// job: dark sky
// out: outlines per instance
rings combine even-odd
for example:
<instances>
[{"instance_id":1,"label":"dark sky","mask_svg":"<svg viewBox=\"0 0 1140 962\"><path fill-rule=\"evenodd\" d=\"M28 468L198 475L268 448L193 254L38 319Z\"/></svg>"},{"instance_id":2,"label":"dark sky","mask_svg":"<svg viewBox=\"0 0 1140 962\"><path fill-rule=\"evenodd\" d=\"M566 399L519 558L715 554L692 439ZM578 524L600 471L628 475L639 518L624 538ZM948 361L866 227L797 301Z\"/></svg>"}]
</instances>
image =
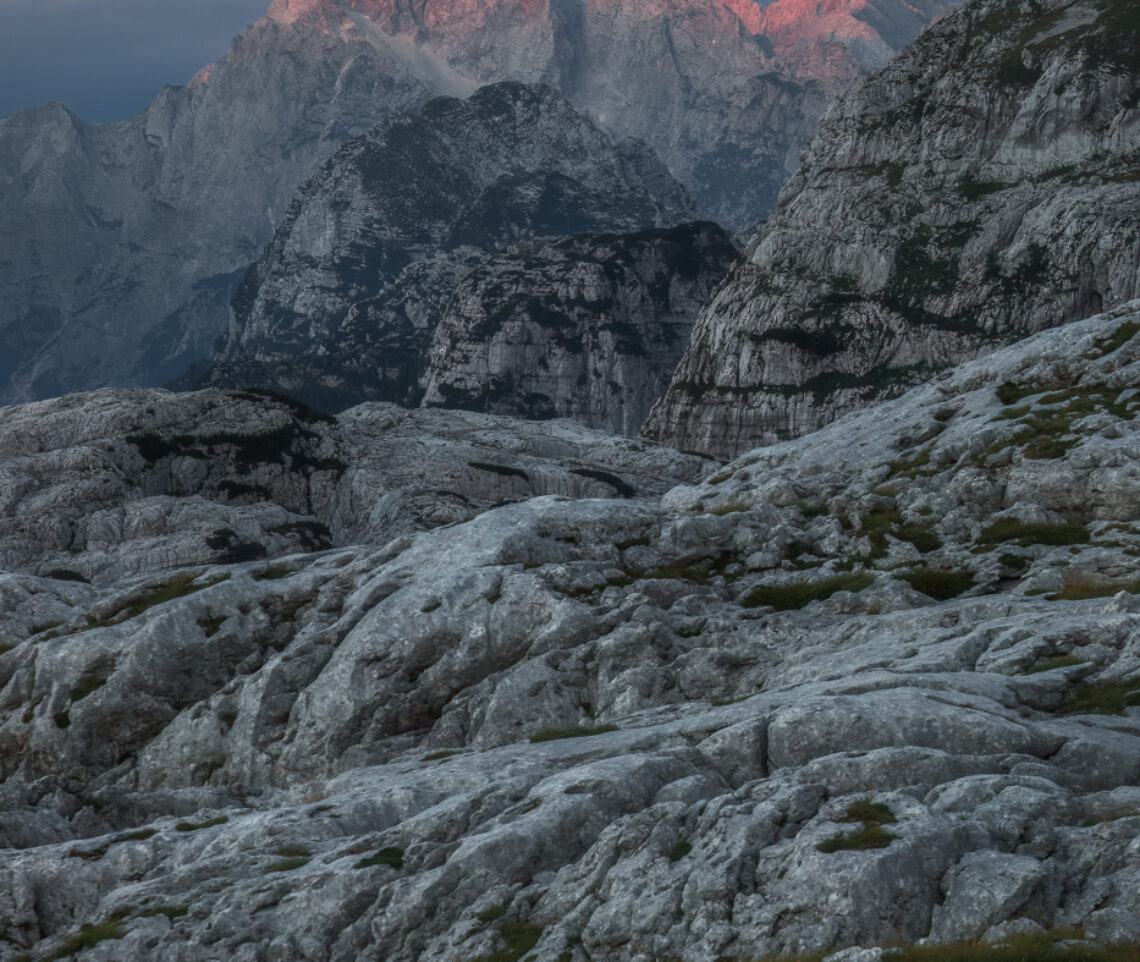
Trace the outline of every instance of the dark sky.
<instances>
[{"instance_id":1,"label":"dark sky","mask_svg":"<svg viewBox=\"0 0 1140 962\"><path fill-rule=\"evenodd\" d=\"M59 100L85 120L123 119L141 110L165 84L184 84L199 68L223 55L231 38L268 9L271 0L0 0L0 115L26 106Z\"/></svg>"}]
</instances>

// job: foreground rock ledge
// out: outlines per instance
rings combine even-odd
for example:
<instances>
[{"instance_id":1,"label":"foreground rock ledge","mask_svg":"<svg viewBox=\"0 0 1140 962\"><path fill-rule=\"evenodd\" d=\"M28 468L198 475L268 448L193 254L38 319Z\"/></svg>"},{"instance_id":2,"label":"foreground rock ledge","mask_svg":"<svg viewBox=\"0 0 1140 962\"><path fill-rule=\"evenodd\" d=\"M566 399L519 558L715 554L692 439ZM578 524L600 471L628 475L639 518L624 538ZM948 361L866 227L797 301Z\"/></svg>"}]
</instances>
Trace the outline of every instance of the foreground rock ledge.
<instances>
[{"instance_id":1,"label":"foreground rock ledge","mask_svg":"<svg viewBox=\"0 0 1140 962\"><path fill-rule=\"evenodd\" d=\"M0 657L1 854L0 958L48 958L87 943L83 958L181 960L556 959L745 958L928 938L943 941L1072 926L1103 942L1140 940L1140 605L1136 597L1140 447L1133 416L1140 408L1140 304L1022 342L803 440L748 454L707 480L655 499L578 500L552 495L488 510L463 523L376 543L173 570L96 585L13 572L0 578L0 625L14 646Z\"/></svg>"}]
</instances>

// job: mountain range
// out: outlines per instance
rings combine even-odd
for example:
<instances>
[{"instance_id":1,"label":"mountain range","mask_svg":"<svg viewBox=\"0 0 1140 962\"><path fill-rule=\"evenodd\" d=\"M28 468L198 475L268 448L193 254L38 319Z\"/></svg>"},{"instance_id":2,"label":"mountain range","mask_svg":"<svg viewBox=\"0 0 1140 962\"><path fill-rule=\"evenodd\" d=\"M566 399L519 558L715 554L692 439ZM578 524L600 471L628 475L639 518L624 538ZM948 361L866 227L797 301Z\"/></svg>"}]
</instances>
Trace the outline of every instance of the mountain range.
<instances>
[{"instance_id":1,"label":"mountain range","mask_svg":"<svg viewBox=\"0 0 1140 962\"><path fill-rule=\"evenodd\" d=\"M117 123L91 126L54 103L0 119L0 401L26 400L94 386L164 383L207 354L227 323L229 299L284 218L295 189L347 139L366 132L394 111L415 110L438 94L464 98L486 83L513 80L551 85L620 141L634 136L649 143L708 216L732 231L751 226L767 213L831 98L855 78L882 64L929 20L953 6L946 0L830 0L826 3L786 0L764 7L740 0L731 8L713 0L649 0L637 3L520 2L413 4L391 0L277 3L185 87L165 89L139 116Z\"/></svg>"}]
</instances>

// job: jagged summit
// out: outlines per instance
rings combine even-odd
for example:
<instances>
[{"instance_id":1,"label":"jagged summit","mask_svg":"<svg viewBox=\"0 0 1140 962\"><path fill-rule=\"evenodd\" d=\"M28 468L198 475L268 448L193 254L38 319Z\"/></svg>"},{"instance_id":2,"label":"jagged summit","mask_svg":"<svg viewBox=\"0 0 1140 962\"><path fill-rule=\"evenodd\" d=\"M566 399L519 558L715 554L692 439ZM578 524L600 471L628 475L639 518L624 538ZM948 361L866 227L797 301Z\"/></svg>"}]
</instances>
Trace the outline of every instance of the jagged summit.
<instances>
[{"instance_id":1,"label":"jagged summit","mask_svg":"<svg viewBox=\"0 0 1140 962\"><path fill-rule=\"evenodd\" d=\"M1135 5L1117 0L1048 0L1038 3L974 0L927 31L914 45L832 108L776 210L752 242L748 261L737 267L699 319L691 348L647 427L649 435L720 456L813 430L840 414L901 390L950 363L1140 295L1140 33Z\"/></svg>"}]
</instances>

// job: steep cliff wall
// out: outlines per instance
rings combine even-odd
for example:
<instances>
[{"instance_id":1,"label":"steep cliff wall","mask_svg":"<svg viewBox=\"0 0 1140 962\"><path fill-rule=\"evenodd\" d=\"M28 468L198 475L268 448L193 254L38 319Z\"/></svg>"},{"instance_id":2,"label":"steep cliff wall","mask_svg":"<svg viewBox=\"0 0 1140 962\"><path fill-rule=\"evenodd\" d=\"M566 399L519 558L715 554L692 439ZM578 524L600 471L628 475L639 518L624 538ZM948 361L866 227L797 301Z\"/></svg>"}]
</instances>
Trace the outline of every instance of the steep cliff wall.
<instances>
[{"instance_id":1,"label":"steep cliff wall","mask_svg":"<svg viewBox=\"0 0 1140 962\"><path fill-rule=\"evenodd\" d=\"M1114 0L1023 2L976 0L935 25L894 62L833 107L774 214L751 244L748 262L737 267L699 319L693 341L668 393L648 422L649 435L722 456L812 430L844 412L897 392L948 364L1140 294L1140 32L1135 5Z\"/></svg>"}]
</instances>

